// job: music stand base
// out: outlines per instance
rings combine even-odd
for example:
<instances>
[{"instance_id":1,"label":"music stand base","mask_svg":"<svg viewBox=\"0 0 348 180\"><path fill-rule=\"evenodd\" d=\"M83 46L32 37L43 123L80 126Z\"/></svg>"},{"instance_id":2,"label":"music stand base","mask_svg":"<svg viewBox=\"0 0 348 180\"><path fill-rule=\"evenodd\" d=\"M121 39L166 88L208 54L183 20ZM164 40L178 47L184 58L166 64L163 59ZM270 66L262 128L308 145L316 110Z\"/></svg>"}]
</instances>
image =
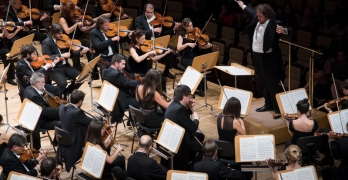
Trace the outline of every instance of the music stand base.
<instances>
[{"instance_id":1,"label":"music stand base","mask_svg":"<svg viewBox=\"0 0 348 180\"><path fill-rule=\"evenodd\" d=\"M206 107L215 118L216 116L216 114L211 110L213 109L212 105L206 103L202 105L195 109L193 110L195 111L203 107Z\"/></svg>"},{"instance_id":2,"label":"music stand base","mask_svg":"<svg viewBox=\"0 0 348 180\"><path fill-rule=\"evenodd\" d=\"M199 107L193 110L195 111L203 107L206 107L215 118L216 116L217 115L213 112L213 108L212 105L208 104L207 101L207 79L206 77L207 73L211 73L209 72L211 71L207 72L205 68L203 68L204 74L203 72L204 84L204 90L205 94L204 99L205 100L203 105L202 105ZM211 108L208 108L209 107Z\"/></svg>"}]
</instances>

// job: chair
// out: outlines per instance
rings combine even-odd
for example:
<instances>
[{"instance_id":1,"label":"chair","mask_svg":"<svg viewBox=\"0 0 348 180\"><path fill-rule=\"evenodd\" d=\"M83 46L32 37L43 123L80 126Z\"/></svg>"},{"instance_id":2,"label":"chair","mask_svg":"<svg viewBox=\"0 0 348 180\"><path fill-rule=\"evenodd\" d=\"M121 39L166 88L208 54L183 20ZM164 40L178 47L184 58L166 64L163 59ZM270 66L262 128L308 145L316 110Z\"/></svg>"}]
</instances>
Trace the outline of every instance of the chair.
<instances>
[{"instance_id":1,"label":"chair","mask_svg":"<svg viewBox=\"0 0 348 180\"><path fill-rule=\"evenodd\" d=\"M249 36L246 34L244 34L240 33L239 36L239 42L238 46L242 47L246 50L250 49L250 45Z\"/></svg>"},{"instance_id":2,"label":"chair","mask_svg":"<svg viewBox=\"0 0 348 180\"><path fill-rule=\"evenodd\" d=\"M54 13L52 16L52 24L59 23L59 20L61 16L61 14L59 11L58 13Z\"/></svg>"},{"instance_id":3,"label":"chair","mask_svg":"<svg viewBox=\"0 0 348 180\"><path fill-rule=\"evenodd\" d=\"M131 17L135 18L136 17L139 15L139 10L136 8L123 8L124 13Z\"/></svg>"},{"instance_id":4,"label":"chair","mask_svg":"<svg viewBox=\"0 0 348 180\"><path fill-rule=\"evenodd\" d=\"M234 167L238 165L235 160L234 158L235 158L234 146L231 142L220 140L216 140L215 143L217 144L218 148L218 157L220 161L226 164L230 167Z\"/></svg>"},{"instance_id":5,"label":"chair","mask_svg":"<svg viewBox=\"0 0 348 180\"><path fill-rule=\"evenodd\" d=\"M134 106L129 105L129 111L131 116L133 120L135 125L136 125L136 128L134 128L134 136L133 136L131 152L133 152L133 149L135 137L136 135L138 138L138 139L140 138L139 131L142 130L146 131L147 134L154 134L155 132L160 130L162 128L149 128L143 125L141 125L145 123L145 117L142 112L138 109L133 107Z\"/></svg>"},{"instance_id":6,"label":"chair","mask_svg":"<svg viewBox=\"0 0 348 180\"><path fill-rule=\"evenodd\" d=\"M162 12L162 1L160 0L147 0L147 3L153 4L155 8L156 11Z\"/></svg>"},{"instance_id":7,"label":"chair","mask_svg":"<svg viewBox=\"0 0 348 180\"><path fill-rule=\"evenodd\" d=\"M222 28L222 36L221 40L225 41L226 42L226 46L229 46L234 44L235 42L235 34L236 30L233 28L228 27L224 26Z\"/></svg>"},{"instance_id":8,"label":"chair","mask_svg":"<svg viewBox=\"0 0 348 180\"><path fill-rule=\"evenodd\" d=\"M289 48L288 44L283 43L279 43L279 47L281 51L283 64L285 64L289 59Z\"/></svg>"},{"instance_id":9,"label":"chair","mask_svg":"<svg viewBox=\"0 0 348 180\"><path fill-rule=\"evenodd\" d=\"M247 62L247 67L254 70L255 68L254 69L252 58L251 53L249 50L247 53L247 58L246 56Z\"/></svg>"},{"instance_id":10,"label":"chair","mask_svg":"<svg viewBox=\"0 0 348 180\"><path fill-rule=\"evenodd\" d=\"M179 71L179 72L174 74L174 78L172 87L173 87L174 90L175 81L177 77L178 76L183 75L183 74L186 69L181 63L181 61L179 61L176 67Z\"/></svg>"},{"instance_id":11,"label":"chair","mask_svg":"<svg viewBox=\"0 0 348 180\"><path fill-rule=\"evenodd\" d=\"M233 46L229 48L229 60L227 64L228 65L232 65L230 64L234 62L242 65L243 65L244 61L244 52L243 48L237 47L233 47Z\"/></svg>"},{"instance_id":12,"label":"chair","mask_svg":"<svg viewBox=\"0 0 348 180\"><path fill-rule=\"evenodd\" d=\"M50 136L49 131L48 129L44 129L40 128L40 132L43 134L48 134L44 136L41 136L41 138L43 138L48 137L51 144L53 143L52 137ZM54 146L52 145L55 152L56 154L56 150Z\"/></svg>"},{"instance_id":13,"label":"chair","mask_svg":"<svg viewBox=\"0 0 348 180\"><path fill-rule=\"evenodd\" d=\"M303 2L305 1L291 0L290 1L290 3L295 11L301 11L302 10Z\"/></svg>"},{"instance_id":14,"label":"chair","mask_svg":"<svg viewBox=\"0 0 348 180\"><path fill-rule=\"evenodd\" d=\"M309 47L311 46L311 42L312 34L313 33L305 31L303 30L298 30L297 32L297 36L296 38L297 44L302 46Z\"/></svg>"},{"instance_id":15,"label":"chair","mask_svg":"<svg viewBox=\"0 0 348 180\"><path fill-rule=\"evenodd\" d=\"M289 80L290 80L290 89L296 89L300 87L302 75L303 70L300 67L296 66L291 66L291 70L290 68L291 73L290 75L291 77L289 78L289 69L288 64L285 69L285 77L286 75L284 82L284 86L287 87L288 85Z\"/></svg>"},{"instance_id":16,"label":"chair","mask_svg":"<svg viewBox=\"0 0 348 180\"><path fill-rule=\"evenodd\" d=\"M304 67L309 67L309 59L312 55L312 52L301 48L302 49L298 49L297 54L297 59L296 63Z\"/></svg>"},{"instance_id":17,"label":"chair","mask_svg":"<svg viewBox=\"0 0 348 180\"><path fill-rule=\"evenodd\" d=\"M217 23L209 21L207 25L205 30L205 34L206 34L211 38L216 38L217 36L217 27L218 29Z\"/></svg>"},{"instance_id":18,"label":"chair","mask_svg":"<svg viewBox=\"0 0 348 180\"><path fill-rule=\"evenodd\" d=\"M336 6L337 6L337 2L335 1L330 0L326 0L324 4L324 14L334 14Z\"/></svg>"},{"instance_id":19,"label":"chair","mask_svg":"<svg viewBox=\"0 0 348 180\"><path fill-rule=\"evenodd\" d=\"M330 43L331 45L332 38L327 37L323 36L318 36L317 39L316 43L318 47L319 46L325 46L328 50L329 48Z\"/></svg>"},{"instance_id":20,"label":"chair","mask_svg":"<svg viewBox=\"0 0 348 180\"><path fill-rule=\"evenodd\" d=\"M314 158L318 158L319 156L315 153L321 148L322 144L322 138L319 136L308 136L306 137L302 137L297 140L297 147L298 145L301 150L302 156L302 166L305 165L313 164L314 162Z\"/></svg>"},{"instance_id":21,"label":"chair","mask_svg":"<svg viewBox=\"0 0 348 180\"><path fill-rule=\"evenodd\" d=\"M214 45L212 49L213 53L215 51L219 51L219 55L217 63L217 65L223 65L225 60L226 48L226 42L222 40L216 39L212 39L211 43Z\"/></svg>"},{"instance_id":22,"label":"chair","mask_svg":"<svg viewBox=\"0 0 348 180\"><path fill-rule=\"evenodd\" d=\"M310 7L313 9L313 13L316 14L318 14L319 13L322 0L307 0L307 5L305 6Z\"/></svg>"},{"instance_id":23,"label":"chair","mask_svg":"<svg viewBox=\"0 0 348 180\"><path fill-rule=\"evenodd\" d=\"M167 11L166 15L171 16L172 16L175 21L179 21L179 23L182 19L183 9L183 2L172 1L168 1L167 7Z\"/></svg>"}]
</instances>

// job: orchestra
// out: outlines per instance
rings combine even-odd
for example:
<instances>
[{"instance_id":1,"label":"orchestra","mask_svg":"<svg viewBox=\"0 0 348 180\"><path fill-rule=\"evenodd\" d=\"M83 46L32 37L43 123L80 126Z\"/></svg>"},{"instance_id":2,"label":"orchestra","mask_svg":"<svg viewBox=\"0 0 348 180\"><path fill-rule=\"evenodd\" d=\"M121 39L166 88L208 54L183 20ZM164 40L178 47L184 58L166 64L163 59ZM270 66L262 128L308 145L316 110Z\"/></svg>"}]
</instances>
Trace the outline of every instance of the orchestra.
<instances>
[{"instance_id":1,"label":"orchestra","mask_svg":"<svg viewBox=\"0 0 348 180\"><path fill-rule=\"evenodd\" d=\"M123 0L96 0L92 3L86 0L49 0L44 9L49 10L49 14L37 8L44 5L35 5L30 1L22 4L22 0L7 0L5 5L0 4L0 56L4 69L9 66L7 73L3 74L8 84L18 87L20 100L24 104L25 99L38 105L42 111L33 130L26 133L27 127L21 125L18 133L7 135L1 131L0 136L0 153L0 165L3 169L3 174L6 178L12 171L44 179L61 179L61 173L72 171L83 157L87 142L106 153L101 179L111 179L124 180L128 178L143 179L166 179L170 169L174 170L199 172L208 174L210 179L252 179L253 173L243 171L243 164L236 161L236 165L226 164L218 154L224 149L215 141L224 141L237 148L235 137L250 135L245 118L242 114L244 101L237 95L227 97L225 92L226 99L218 114L209 125L216 130L214 141L211 134L205 134L200 130L203 114L193 109L199 102L194 96L208 97L203 79L196 83L195 88L179 81L174 88L176 80L171 72L184 71L194 64L194 58L215 51L219 51L207 34L206 25L212 21L211 17L206 21L205 26L195 27L198 15L176 19L166 14L168 0L163 1L163 11L158 12L153 4L143 3L142 11L138 17L130 17L129 13L117 2ZM278 47L279 34L288 35L289 30L277 24L277 20L269 14L265 17L261 8L267 9L268 5L257 6L255 11L239 0L235 0L236 6L254 16L252 22L246 27L247 31L238 30L249 35L251 49L250 53L255 64L257 80L264 84L260 90L265 98L265 104L254 112L274 111L272 119L283 118L288 131L289 141L285 143L285 153L286 161L268 158L263 163L269 166L270 176L275 180L277 171L298 169L310 164L310 160L304 160L301 147L296 144L300 138L320 136L320 147L318 151L322 156L316 163L322 165L321 174L324 179L345 179L348 157L347 139L348 123L342 121L341 125L345 128L342 133L329 129L325 133L318 121L309 116L319 111L330 114L339 113L348 108L348 79L340 83L341 91L331 100L326 100L318 107L313 107L307 98L296 100L294 114L280 112L282 107L276 100L277 71L274 56L280 51ZM163 158L163 154L157 152L156 148L166 148L157 142L166 119L185 130L180 140L177 151L169 158ZM58 130L63 131L70 136L71 146L61 146L55 135L50 142L56 153L56 158L47 157L47 151L42 148L41 130ZM99 80L99 76L104 88L111 86L117 87L117 98L110 111L104 105L94 102L98 96L92 96L92 91L100 92L103 90L92 87L92 80ZM134 130L133 145L130 157L121 153L130 150L116 137L118 125L123 123L126 130L130 129ZM88 111L83 110L86 94L81 87L85 81L79 81L80 77L87 79L91 90L92 108ZM40 30L53 13L60 13L59 21L50 25L46 34ZM8 57L16 41L22 43L14 60ZM336 152L341 158L341 165L336 168L334 162ZM24 42L22 38L34 33L33 42ZM171 39L164 43L155 41L168 35ZM151 152L161 157L159 161L150 157ZM127 21L133 21L129 28L123 24ZM167 85L167 81L174 81L172 89ZM132 108L139 110L139 114L131 113ZM167 91L173 92L173 98L167 95ZM91 67L93 60L97 59L95 66ZM334 83L329 93L333 92ZM231 157L236 160L236 153ZM106 97L105 101L114 99ZM215 41L221 40L219 35ZM260 162L254 162L258 167ZM333 152L335 148L341 150Z\"/></svg>"}]
</instances>

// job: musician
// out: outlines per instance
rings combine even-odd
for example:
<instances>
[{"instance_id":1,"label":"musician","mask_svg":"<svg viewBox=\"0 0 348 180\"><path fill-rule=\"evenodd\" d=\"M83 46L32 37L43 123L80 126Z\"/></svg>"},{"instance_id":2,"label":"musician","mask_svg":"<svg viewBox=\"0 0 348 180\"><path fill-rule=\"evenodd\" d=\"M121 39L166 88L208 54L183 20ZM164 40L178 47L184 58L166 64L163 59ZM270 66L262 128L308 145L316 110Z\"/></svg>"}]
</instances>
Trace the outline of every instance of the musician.
<instances>
[{"instance_id":1,"label":"musician","mask_svg":"<svg viewBox=\"0 0 348 180\"><path fill-rule=\"evenodd\" d=\"M61 127L61 124L59 120L56 116L58 116L58 108L51 108L42 96L46 93L44 88L45 84L45 75L39 72L34 72L30 78L30 82L31 86L29 86L25 89L23 97L28 99L38 105L42 107L42 111L40 115L39 119L34 130L32 134L33 142L33 146L36 150L41 148L40 135L40 128L44 129L53 130L55 126L60 127Z\"/></svg>"},{"instance_id":2,"label":"musician","mask_svg":"<svg viewBox=\"0 0 348 180\"><path fill-rule=\"evenodd\" d=\"M4 70L10 63L10 66L6 75L7 75L7 83L11 84L12 85L17 85L15 81L12 79L15 79L14 74L15 73L14 68L14 61L12 60L7 60L7 58L6 54L10 53L9 52L9 50L6 41L5 43L5 38L8 39L10 39L14 37L18 32L22 30L22 26L18 26L15 32L11 33L9 33L4 27L2 33L0 33L0 58L2 59L4 66ZM1 18L0 21L1 23ZM2 29L1 27L0 30Z\"/></svg>"},{"instance_id":3,"label":"musician","mask_svg":"<svg viewBox=\"0 0 348 180\"><path fill-rule=\"evenodd\" d=\"M76 77L81 73L76 69L74 68L68 63L67 58L68 58L77 54L82 54L86 52L87 50L85 49L79 52L74 52L70 53L64 50L60 50L57 46L57 40L61 39L63 30L61 26L58 24L55 24L51 25L51 35L46 38L42 43L42 53L45 55L49 55L52 59L56 59L57 57L61 59L56 65L55 63L54 71L49 72L49 77L56 82L58 87L60 87L61 91L63 94L65 99L67 98L67 94L68 96L74 89L78 89L82 84L78 83L75 83ZM66 78L71 79L71 83L67 88L67 82Z\"/></svg>"},{"instance_id":4,"label":"musician","mask_svg":"<svg viewBox=\"0 0 348 180\"><path fill-rule=\"evenodd\" d=\"M39 72L47 75L54 65L59 62L59 59L55 59L53 64L48 63L40 68L39 69L35 69L29 64L35 60L33 59L37 59L37 51L35 47L31 44L26 44L28 45L23 45L20 50L21 52L21 56L22 58L17 62L16 71L16 75L19 81L18 82L20 86L20 97L22 102L25 89L29 86L30 86L30 82L29 79L32 75L35 72ZM45 89L54 94L58 96L61 96L61 91L59 87L51 85L52 84L45 84Z\"/></svg>"},{"instance_id":5,"label":"musician","mask_svg":"<svg viewBox=\"0 0 348 180\"><path fill-rule=\"evenodd\" d=\"M118 155L123 149L122 145L117 145L116 150L111 156L110 153L110 146L111 138L113 138L109 135L107 139L103 141L102 137L105 132L105 128L103 128L103 123L104 122L95 120L90 123L90 124L87 131L86 138L86 143L89 142L93 144L107 152L106 161L103 172L102 179L108 179L114 177L118 180L125 180L127 175L125 169L125 160L124 156ZM109 134L114 134L115 126L111 125L112 132Z\"/></svg>"},{"instance_id":6,"label":"musician","mask_svg":"<svg viewBox=\"0 0 348 180\"><path fill-rule=\"evenodd\" d=\"M139 107L138 103L135 98L130 92L130 89L135 89L140 82L136 80L131 80L125 77L123 71L126 65L126 57L120 54L115 54L112 59L110 67L105 69L102 73L102 78L118 88L119 89L119 93L117 98L116 103L112 112L112 116L111 121L112 123L116 122L119 123L121 122L124 115L124 112L126 108L130 105L137 108Z\"/></svg>"},{"instance_id":7,"label":"musician","mask_svg":"<svg viewBox=\"0 0 348 180\"><path fill-rule=\"evenodd\" d=\"M161 36L171 35L171 36L175 34L175 32L179 27L181 24L176 22L174 23L172 28L168 28L167 30L162 32L162 26L160 27L154 27L149 23L156 18L154 14L154 9L155 9L153 4L146 4L143 9L144 9L144 14L143 14L139 16L135 19L135 29L140 29L141 31L142 29L145 34L145 39L149 40L160 37ZM173 51L166 56L164 61L165 63L165 68L163 72L163 76L171 78L175 77L168 71L173 67L173 63L176 62L176 56ZM168 46L168 48L175 49L174 47ZM154 36L153 38L152 30L153 29L155 38Z\"/></svg>"},{"instance_id":8,"label":"musician","mask_svg":"<svg viewBox=\"0 0 348 180\"><path fill-rule=\"evenodd\" d=\"M198 45L198 46L193 42L188 39L187 34L193 31L193 26L192 22L190 18L184 18L181 24L178 39L177 46L177 50L182 52L181 65L187 68L188 66L192 66L193 60L195 57L201 55L202 52L199 50L209 49L213 46L210 42L205 45ZM199 93L198 95L203 97L205 96L203 79L198 87Z\"/></svg>"},{"instance_id":9,"label":"musician","mask_svg":"<svg viewBox=\"0 0 348 180\"><path fill-rule=\"evenodd\" d=\"M192 100L191 90L188 86L184 85L178 85L174 91L174 95L173 102L171 102L166 111L164 117L165 119L169 119L180 126L185 129L185 133L183 138L179 149L177 154L173 157L174 165L173 169L178 170L189 170L188 165L189 161L195 158L196 153L202 151L202 147L199 143L194 137L198 128L199 122L199 115L195 112L193 112L186 107L193 108L195 104L195 100Z\"/></svg>"},{"instance_id":10,"label":"musician","mask_svg":"<svg viewBox=\"0 0 348 180\"><path fill-rule=\"evenodd\" d=\"M108 12L103 9L103 5L109 3L107 2L112 2L112 4L111 9L114 4L114 2L109 0L97 0L94 9L93 14L93 18L100 17L102 15L106 15L113 21L118 21L119 19L118 15L117 17L113 12ZM121 20L129 18L128 17L128 15L124 13L120 13L122 14L121 19ZM115 9L120 7L116 6L115 5ZM123 9L122 10L123 12Z\"/></svg>"},{"instance_id":11,"label":"musician","mask_svg":"<svg viewBox=\"0 0 348 180\"><path fill-rule=\"evenodd\" d=\"M223 179L236 180L243 179L243 176L241 172L237 170L233 169L231 169L225 165L225 164L220 161L216 160L218 147L214 140L208 140L203 143L202 151L203 153L203 160L194 164L193 169L196 173L197 172L207 173L210 180L218 180Z\"/></svg>"},{"instance_id":12,"label":"musician","mask_svg":"<svg viewBox=\"0 0 348 180\"><path fill-rule=\"evenodd\" d=\"M35 165L37 164L29 163L22 163L20 159L19 160L20 156L26 147L27 141L26 137L21 134L17 133L13 133L15 134L12 134L9 140L8 147L4 152L1 157L0 160L0 166L2 166L3 170L3 174L7 177L11 171L13 171L36 177L39 174L40 170L40 164ZM45 153L42 151L40 151L39 155L35 160L36 163L37 163L45 157Z\"/></svg>"},{"instance_id":13,"label":"musician","mask_svg":"<svg viewBox=\"0 0 348 180\"><path fill-rule=\"evenodd\" d=\"M277 171L290 170L290 171L296 169L301 168L300 162L298 161L301 161L302 157L301 149L296 145L292 144L287 148L285 150L286 159L289 164L287 165L276 165L274 166L271 162L270 164L270 159L266 159L266 163L267 163L272 174L273 179L276 180L276 173Z\"/></svg>"},{"instance_id":14,"label":"musician","mask_svg":"<svg viewBox=\"0 0 348 180\"><path fill-rule=\"evenodd\" d=\"M56 163L55 159L52 157L47 157L41 161L40 164L40 169L41 171L40 175L43 180L57 180L59 176L62 169L62 166Z\"/></svg>"},{"instance_id":15,"label":"musician","mask_svg":"<svg viewBox=\"0 0 348 180\"><path fill-rule=\"evenodd\" d=\"M128 177L135 179L152 180L152 179L161 180L165 180L166 178L167 173L168 169L162 165L157 163L156 161L148 156L149 154L152 150L152 138L148 135L144 135L140 137L138 146L139 148L134 154L129 157L127 165L127 171Z\"/></svg>"},{"instance_id":16,"label":"musician","mask_svg":"<svg viewBox=\"0 0 348 180\"><path fill-rule=\"evenodd\" d=\"M12 21L14 22L16 26L26 26L41 25L41 22L47 18L48 18L48 15L45 13L36 21L35 22L29 19L29 17L24 19L19 18L17 14L17 12L21 10L22 3L21 0L9 0L9 7L6 7L3 14L4 14L5 19L7 17L6 21ZM46 35L42 33L38 32L29 31L25 31L21 30L17 35L12 38L11 39L12 44L13 43L20 38L27 36L29 34L33 33L35 34L34 39L41 42L42 41L46 38Z\"/></svg>"},{"instance_id":17,"label":"musician","mask_svg":"<svg viewBox=\"0 0 348 180\"><path fill-rule=\"evenodd\" d=\"M82 149L85 145L84 141L86 137L86 134L88 126L93 119L93 118L87 116L81 108L85 97L85 93L79 90L74 89L70 96L70 103L67 105L62 104L59 108L59 116L61 120L62 129L68 132L70 136L72 141L72 145L67 147L63 145L61 151L65 152L65 158L66 170L69 172L71 168L77 160L79 160L83 153Z\"/></svg>"},{"instance_id":18,"label":"musician","mask_svg":"<svg viewBox=\"0 0 348 180\"><path fill-rule=\"evenodd\" d=\"M92 46L96 51L95 55L101 54L101 60L106 63L98 63L98 64L100 68L101 72L107 67L107 63L111 64L110 63L113 56L113 55L117 53L116 49L119 43L120 38L121 37L117 36L110 38L108 38L105 33L108 29L108 28L110 21L106 16L102 16L97 19L97 26L90 31L89 35L91 40Z\"/></svg>"},{"instance_id":19,"label":"musician","mask_svg":"<svg viewBox=\"0 0 348 180\"><path fill-rule=\"evenodd\" d=\"M341 86L344 96L348 96L348 79L347 79L341 83ZM346 100L344 101L343 101L340 109L342 110L344 109L348 109L348 101ZM328 106L326 102L324 105L324 107L330 114L332 111Z\"/></svg>"},{"instance_id":20,"label":"musician","mask_svg":"<svg viewBox=\"0 0 348 180\"><path fill-rule=\"evenodd\" d=\"M48 9L50 10L52 15L55 13L60 12L61 8L62 10L62 5L60 1L61 0L49 0L47 5L47 9Z\"/></svg>"},{"instance_id":21,"label":"musician","mask_svg":"<svg viewBox=\"0 0 348 180\"><path fill-rule=\"evenodd\" d=\"M152 50L146 53L142 52L141 47L144 44L145 40L145 35L143 31L141 30L135 30L132 35L129 51L130 52L130 56L128 60L128 62L130 66L130 68L133 73L137 73L143 76L152 68L152 61L157 61L159 60L171 52L170 48L162 54L160 55L156 55L156 51ZM162 84L162 90L166 92L166 78L162 76L161 80ZM148 57L151 60L147 60Z\"/></svg>"},{"instance_id":22,"label":"musician","mask_svg":"<svg viewBox=\"0 0 348 180\"><path fill-rule=\"evenodd\" d=\"M262 112L270 110L274 110L275 114L272 115L273 119L281 118L278 105L275 96L278 92L278 79L280 79L278 75L280 70L280 66L279 66L281 59L277 58L280 52L278 45L279 38L279 34L288 34L287 29L277 25L277 22L275 18L275 14L272 8L267 4L261 4L257 6L256 11L247 6L241 1L236 1L240 7L242 9L252 16L253 20L245 27L243 33L249 34L249 38L251 42L253 52L252 53L252 58L254 63L256 75L263 86L264 90L263 90L265 101L265 105L261 107L256 109L257 112Z\"/></svg>"},{"instance_id":23,"label":"musician","mask_svg":"<svg viewBox=\"0 0 348 180\"><path fill-rule=\"evenodd\" d=\"M159 106L164 109L168 108L169 103L164 100L162 96L161 79L161 75L159 71L157 70L150 69L146 74L144 79L141 85L137 86L136 91L136 98L139 103L140 109L144 115L145 117L145 121L144 126L148 127L149 128L156 128L161 127L164 120L164 113L162 110L158 110L158 106Z\"/></svg>"}]
</instances>

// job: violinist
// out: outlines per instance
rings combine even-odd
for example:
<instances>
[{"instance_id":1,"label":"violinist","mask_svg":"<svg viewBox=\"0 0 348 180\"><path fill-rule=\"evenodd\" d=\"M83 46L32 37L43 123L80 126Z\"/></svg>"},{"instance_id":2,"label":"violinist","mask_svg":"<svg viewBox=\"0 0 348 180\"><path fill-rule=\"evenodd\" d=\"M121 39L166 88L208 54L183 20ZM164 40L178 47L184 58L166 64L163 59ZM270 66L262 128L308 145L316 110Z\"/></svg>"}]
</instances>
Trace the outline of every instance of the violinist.
<instances>
[{"instance_id":1,"label":"violinist","mask_svg":"<svg viewBox=\"0 0 348 180\"><path fill-rule=\"evenodd\" d=\"M28 99L43 108L36 126L32 134L33 142L33 147L36 149L40 149L41 147L40 128L44 129L53 130L55 126L60 127L61 127L61 123L57 117L59 115L58 110L58 108L51 108L48 104L43 97L46 92L44 87L45 85L45 75L39 72L34 72L30 78L30 82L31 86L29 86L25 89L23 97Z\"/></svg>"},{"instance_id":2,"label":"violinist","mask_svg":"<svg viewBox=\"0 0 348 180\"><path fill-rule=\"evenodd\" d=\"M194 41L189 40L188 33L193 33L194 28L192 22L190 18L184 18L181 24L180 31L180 36L178 37L177 50L182 52L181 64L185 67L192 66L193 59L197 56L201 55L201 54L200 50L204 49L208 49L212 47L212 43L208 43L205 45L198 45L193 42ZM198 95L203 97L205 96L203 79L198 87L199 93Z\"/></svg>"},{"instance_id":3,"label":"violinist","mask_svg":"<svg viewBox=\"0 0 348 180\"><path fill-rule=\"evenodd\" d=\"M17 133L13 133L10 137L8 145L9 148L6 149L2 155L0 159L0 165L2 166L3 170L3 174L7 177L10 172L13 171L36 177L39 174L40 170L40 165L35 163L37 163L45 157L45 153L41 150L38 156L34 161L23 163L21 162L20 157L26 147L27 141L26 137L21 134Z\"/></svg>"},{"instance_id":4,"label":"violinist","mask_svg":"<svg viewBox=\"0 0 348 180\"><path fill-rule=\"evenodd\" d=\"M343 91L344 96L348 96L348 79L347 79L341 83L342 93ZM341 110L346 109L348 109L348 101L346 100L345 99L342 103L340 110L341 108ZM328 107L328 104L326 103L325 102L324 107L329 113L332 112L332 109Z\"/></svg>"},{"instance_id":5,"label":"violinist","mask_svg":"<svg viewBox=\"0 0 348 180\"><path fill-rule=\"evenodd\" d=\"M112 123L116 122L119 123L121 122L124 115L124 112L127 107L128 110L129 105L133 105L132 106L137 108L139 107L138 103L135 98L133 92L130 92L131 89L134 90L140 82L138 80L127 78L124 74L124 69L126 65L126 57L120 54L115 54L112 59L111 62L111 66L105 69L102 73L102 78L118 88L119 90L118 99L117 97L116 103L112 112L112 116L111 121Z\"/></svg>"},{"instance_id":6,"label":"violinist","mask_svg":"<svg viewBox=\"0 0 348 180\"><path fill-rule=\"evenodd\" d=\"M112 154L110 154L110 141L112 137L108 136L107 140L103 141L102 137L104 133L106 133L104 128L103 127L104 125L102 121L93 120L90 124L87 131L85 143L89 142L93 144L107 152L106 161L104 168L103 174L102 175L102 179L111 179L114 177L118 180L125 180L127 176L127 174L125 170L125 157L121 155L119 155L123 148L120 144L116 147L116 151ZM114 134L115 126L112 125L112 131L114 131L109 134Z\"/></svg>"},{"instance_id":7,"label":"violinist","mask_svg":"<svg viewBox=\"0 0 348 180\"><path fill-rule=\"evenodd\" d=\"M95 8L94 6L93 18L99 17L103 15L104 16L106 15L108 17L113 21L118 21L119 17L114 14L116 13L110 12L114 5L114 2L111 0L97 0L96 3ZM128 17L128 15L122 12L123 13L118 13L121 14L121 20L129 18ZM118 6L113 9L119 8Z\"/></svg>"},{"instance_id":8,"label":"violinist","mask_svg":"<svg viewBox=\"0 0 348 180\"><path fill-rule=\"evenodd\" d=\"M164 113L162 109L158 111L158 106L159 106L164 109L167 109L169 104L167 101L162 98L161 77L160 71L151 69L146 73L143 83L136 88L136 98L139 103L140 109L140 110L143 114L145 118L145 122L143 125L149 128L157 128L161 127L164 120Z\"/></svg>"},{"instance_id":9,"label":"violinist","mask_svg":"<svg viewBox=\"0 0 348 180\"><path fill-rule=\"evenodd\" d=\"M44 159L40 162L40 168L41 172L40 175L43 180L57 180L61 172L62 168L62 166L61 165L56 163L55 159L52 157L48 157Z\"/></svg>"},{"instance_id":10,"label":"violinist","mask_svg":"<svg viewBox=\"0 0 348 180\"><path fill-rule=\"evenodd\" d=\"M81 108L85 97L85 93L79 90L73 90L70 96L70 103L66 105L62 104L59 108L59 116L61 120L62 129L68 132L70 136L72 141L72 145L68 147L64 146L61 147L63 152L68 152L70 153L65 153L66 161L65 160L66 170L69 172L71 168L77 160L81 157L83 152L81 149L85 146L84 139L85 139L88 126L93 119L93 118L86 116L85 112Z\"/></svg>"},{"instance_id":11,"label":"violinist","mask_svg":"<svg viewBox=\"0 0 348 180\"><path fill-rule=\"evenodd\" d=\"M76 78L80 73L78 70L70 65L67 60L70 56L78 56L86 52L84 49L80 52L75 51L70 53L66 50L60 50L57 45L57 41L61 39L63 31L62 27L58 24L52 24L51 27L51 35L46 38L42 43L42 55L49 55L53 59L60 59L60 61L55 64L54 71L50 71L49 77L56 82L58 87L60 87L61 91L65 97L62 98L66 99L67 95L68 95L75 89L77 89L83 84L79 83L75 83ZM67 82L66 78L73 80L67 88Z\"/></svg>"},{"instance_id":12,"label":"violinist","mask_svg":"<svg viewBox=\"0 0 348 180\"><path fill-rule=\"evenodd\" d=\"M5 38L8 39L10 39L14 37L18 32L22 30L22 27L18 26L20 27L17 27L16 31L12 33L9 33L5 28L1 29L0 27L0 32L2 29L2 33L0 33L0 58L2 59L5 69L10 63L9 71L8 69L7 76L7 82L12 85L17 85L15 81L12 79L15 79L14 75L15 73L14 61L12 60L7 60L7 58L6 54L10 52L9 51ZM1 22L2 22L1 18L0 21Z\"/></svg>"},{"instance_id":13,"label":"violinist","mask_svg":"<svg viewBox=\"0 0 348 180\"><path fill-rule=\"evenodd\" d=\"M292 144L292 145L285 149L285 153L288 164L289 165L282 165L278 164L274 166L270 159L266 159L266 163L267 163L272 174L273 180L276 180L276 172L279 171L288 170L292 170L296 169L301 168L300 162L302 157L301 149L296 145Z\"/></svg>"},{"instance_id":14,"label":"violinist","mask_svg":"<svg viewBox=\"0 0 348 180\"><path fill-rule=\"evenodd\" d=\"M59 60L54 60L54 63L50 64L51 63L48 63L40 68L39 69L35 69L31 66L31 62L33 62L35 58L36 60L37 58L37 54L36 50L34 46L30 44L26 44L28 45L23 45L20 50L22 58L17 62L16 71L16 75L19 81L18 82L20 86L20 94L21 101L23 100L24 90L29 86L30 86L29 78L31 77L34 72L39 72L44 74L48 74L51 68L54 67L55 63L59 63ZM61 95L61 91L59 87L51 85L52 84L45 84L45 89L54 94L58 96L60 96Z\"/></svg>"},{"instance_id":15,"label":"violinist","mask_svg":"<svg viewBox=\"0 0 348 180\"><path fill-rule=\"evenodd\" d=\"M41 22L47 18L48 18L48 15L45 13L36 21L35 22L29 19L29 17L22 19L18 16L18 13L22 10L22 4L21 0L9 0L10 7L6 7L4 11L4 17L7 17L6 21L12 21L14 22L16 26L28 26L41 25ZM12 43L17 40L28 35L29 34L33 33L35 34L34 39L41 42L42 41L46 38L46 35L44 33L29 31L25 31L21 30L17 35L10 39ZM7 11L7 10L9 10L8 14Z\"/></svg>"}]
</instances>

